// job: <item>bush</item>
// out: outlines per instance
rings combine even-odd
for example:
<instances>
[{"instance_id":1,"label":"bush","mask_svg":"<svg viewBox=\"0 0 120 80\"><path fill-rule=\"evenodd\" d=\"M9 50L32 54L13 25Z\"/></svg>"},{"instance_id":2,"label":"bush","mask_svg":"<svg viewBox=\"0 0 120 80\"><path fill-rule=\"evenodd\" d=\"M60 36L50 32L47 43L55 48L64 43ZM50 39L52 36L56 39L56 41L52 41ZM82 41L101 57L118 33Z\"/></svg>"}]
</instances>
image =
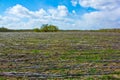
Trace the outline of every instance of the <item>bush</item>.
<instances>
[{"instance_id":1,"label":"bush","mask_svg":"<svg viewBox=\"0 0 120 80\"><path fill-rule=\"evenodd\" d=\"M40 32L40 29L39 28L35 28L34 31L35 32Z\"/></svg>"},{"instance_id":2,"label":"bush","mask_svg":"<svg viewBox=\"0 0 120 80\"><path fill-rule=\"evenodd\" d=\"M59 30L57 26L53 25L43 24L41 27L40 31L43 32L57 32Z\"/></svg>"}]
</instances>

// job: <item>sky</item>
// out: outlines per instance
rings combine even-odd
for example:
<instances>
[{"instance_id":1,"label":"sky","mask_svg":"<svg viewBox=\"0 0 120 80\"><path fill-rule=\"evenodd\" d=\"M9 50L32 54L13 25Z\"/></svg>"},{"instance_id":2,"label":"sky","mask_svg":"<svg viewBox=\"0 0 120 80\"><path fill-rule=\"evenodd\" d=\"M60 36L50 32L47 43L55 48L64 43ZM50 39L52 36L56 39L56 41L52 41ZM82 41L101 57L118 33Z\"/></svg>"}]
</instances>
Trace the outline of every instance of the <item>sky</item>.
<instances>
[{"instance_id":1,"label":"sky","mask_svg":"<svg viewBox=\"0 0 120 80\"><path fill-rule=\"evenodd\" d=\"M108 29L115 28L120 28L120 0L0 0L0 27L5 27L11 29L30 29L39 28L44 24L50 24L58 26L60 29L67 30L92 30L101 29L105 29L110 28Z\"/></svg>"}]
</instances>

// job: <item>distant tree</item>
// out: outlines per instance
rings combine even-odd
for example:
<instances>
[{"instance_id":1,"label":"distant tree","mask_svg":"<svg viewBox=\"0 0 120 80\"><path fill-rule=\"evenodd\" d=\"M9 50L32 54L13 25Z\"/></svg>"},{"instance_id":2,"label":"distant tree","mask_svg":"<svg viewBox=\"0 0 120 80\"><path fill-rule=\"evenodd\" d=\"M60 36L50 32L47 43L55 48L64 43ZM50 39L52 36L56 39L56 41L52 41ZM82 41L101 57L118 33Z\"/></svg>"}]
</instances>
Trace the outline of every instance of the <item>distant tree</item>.
<instances>
[{"instance_id":1,"label":"distant tree","mask_svg":"<svg viewBox=\"0 0 120 80\"><path fill-rule=\"evenodd\" d=\"M41 32L57 32L59 30L57 26L53 25L43 24L40 29Z\"/></svg>"},{"instance_id":2,"label":"distant tree","mask_svg":"<svg viewBox=\"0 0 120 80\"><path fill-rule=\"evenodd\" d=\"M41 32L48 32L48 24L43 24L40 29Z\"/></svg>"},{"instance_id":3,"label":"distant tree","mask_svg":"<svg viewBox=\"0 0 120 80\"><path fill-rule=\"evenodd\" d=\"M10 30L4 27L1 27L0 30L0 32L6 32Z\"/></svg>"},{"instance_id":4,"label":"distant tree","mask_svg":"<svg viewBox=\"0 0 120 80\"><path fill-rule=\"evenodd\" d=\"M40 32L40 29L39 28L35 28L34 31L35 32Z\"/></svg>"}]
</instances>

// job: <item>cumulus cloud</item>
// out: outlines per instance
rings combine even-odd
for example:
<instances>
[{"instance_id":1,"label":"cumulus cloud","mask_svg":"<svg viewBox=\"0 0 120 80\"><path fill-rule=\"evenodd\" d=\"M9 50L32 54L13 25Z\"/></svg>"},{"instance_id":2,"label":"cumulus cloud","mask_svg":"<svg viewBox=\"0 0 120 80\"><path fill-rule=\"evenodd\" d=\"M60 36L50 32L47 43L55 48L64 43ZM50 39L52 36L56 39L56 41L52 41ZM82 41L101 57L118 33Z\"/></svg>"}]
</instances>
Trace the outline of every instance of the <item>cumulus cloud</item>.
<instances>
[{"instance_id":1,"label":"cumulus cloud","mask_svg":"<svg viewBox=\"0 0 120 80\"><path fill-rule=\"evenodd\" d=\"M43 9L38 10L40 11L32 12L32 15L42 17L42 16L46 16L47 14L47 12Z\"/></svg>"},{"instance_id":2,"label":"cumulus cloud","mask_svg":"<svg viewBox=\"0 0 120 80\"><path fill-rule=\"evenodd\" d=\"M90 29L94 28L92 29L107 28L120 28L119 24L120 25L119 21L120 23L120 14L119 16L120 12L120 8L119 3L120 5L120 0L79 0L79 4L84 7L90 7L98 10L98 11L87 13L86 13L82 16L82 20L78 21L77 24L79 24L83 25L83 27L89 26L87 28L89 29L90 26Z\"/></svg>"},{"instance_id":3,"label":"cumulus cloud","mask_svg":"<svg viewBox=\"0 0 120 80\"><path fill-rule=\"evenodd\" d=\"M50 9L48 10L51 15L57 17L55 16L59 17L63 17L68 15L68 11L67 7L63 5L60 5L56 8L58 9Z\"/></svg>"},{"instance_id":4,"label":"cumulus cloud","mask_svg":"<svg viewBox=\"0 0 120 80\"><path fill-rule=\"evenodd\" d=\"M21 5L17 4L17 5L12 7L8 9L7 8L6 14L10 16L11 14L13 16L14 14L14 17L24 18L28 18L33 17L31 18L36 17L41 17L45 15L47 15L47 13L44 9L40 9L40 10L34 12L29 10Z\"/></svg>"},{"instance_id":5,"label":"cumulus cloud","mask_svg":"<svg viewBox=\"0 0 120 80\"><path fill-rule=\"evenodd\" d=\"M37 11L31 11L23 6L19 4L18 4L14 6L9 8L5 11L4 16L0 15L0 26L4 26L10 28L24 29L31 28L31 29L37 27L41 26L43 24L54 24L60 26L61 26L61 24L65 24L66 22L69 23L70 21L71 20L66 18L66 17L68 14L68 10L66 6L62 5L58 5L58 7L53 9L53 7L51 10L51 8L47 10L42 9L42 8ZM60 24L58 24L59 22Z\"/></svg>"},{"instance_id":6,"label":"cumulus cloud","mask_svg":"<svg viewBox=\"0 0 120 80\"><path fill-rule=\"evenodd\" d=\"M105 10L109 10L114 9L119 7L120 1L120 0L79 0L79 4L84 7L91 7L96 9Z\"/></svg>"},{"instance_id":7,"label":"cumulus cloud","mask_svg":"<svg viewBox=\"0 0 120 80\"><path fill-rule=\"evenodd\" d=\"M58 6L59 15L62 16L67 16L68 12L68 10L66 6Z\"/></svg>"},{"instance_id":8,"label":"cumulus cloud","mask_svg":"<svg viewBox=\"0 0 120 80\"><path fill-rule=\"evenodd\" d=\"M71 0L72 5L75 6L78 4L83 7L86 8L90 8L88 7L96 9L96 11L92 11L88 13L86 13L79 17L82 17L78 19L75 20L77 21L73 22L76 24L74 24L76 27L76 29L95 29L110 28L120 28L120 14L119 16L120 12L120 7L119 3L120 5L120 0ZM71 12L74 13L74 10ZM76 26L80 25L79 26L79 27Z\"/></svg>"},{"instance_id":9,"label":"cumulus cloud","mask_svg":"<svg viewBox=\"0 0 120 80\"><path fill-rule=\"evenodd\" d=\"M24 18L28 18L32 17L33 19L33 15L35 17L41 17L50 16L51 15L57 17L55 16L59 17L63 17L67 16L68 12L68 10L66 6L62 5L57 5L59 6L55 9L48 9L48 12L45 10L41 8L40 10L36 11L31 11L21 5L17 4L17 5L12 7L8 9L7 8L6 14L9 15L13 15L17 17Z\"/></svg>"},{"instance_id":10,"label":"cumulus cloud","mask_svg":"<svg viewBox=\"0 0 120 80\"><path fill-rule=\"evenodd\" d=\"M8 9L7 8L6 14L12 15L23 18L26 17L30 17L28 16L32 14L32 12L31 12L26 8L21 5L17 4L17 5L12 7Z\"/></svg>"}]
</instances>

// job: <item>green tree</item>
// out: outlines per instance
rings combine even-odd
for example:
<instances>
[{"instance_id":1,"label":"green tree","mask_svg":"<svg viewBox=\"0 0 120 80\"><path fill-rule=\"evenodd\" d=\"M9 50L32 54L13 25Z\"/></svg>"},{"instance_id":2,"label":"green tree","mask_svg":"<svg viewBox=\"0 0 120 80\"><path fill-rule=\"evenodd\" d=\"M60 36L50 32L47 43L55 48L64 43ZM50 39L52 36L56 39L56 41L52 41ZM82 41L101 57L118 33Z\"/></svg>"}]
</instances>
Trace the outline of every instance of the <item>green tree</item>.
<instances>
[{"instance_id":1,"label":"green tree","mask_svg":"<svg viewBox=\"0 0 120 80\"><path fill-rule=\"evenodd\" d=\"M57 26L53 25L43 24L40 29L41 32L57 32L59 30Z\"/></svg>"},{"instance_id":2,"label":"green tree","mask_svg":"<svg viewBox=\"0 0 120 80\"><path fill-rule=\"evenodd\" d=\"M1 27L0 30L0 32L6 32L10 30L4 27Z\"/></svg>"},{"instance_id":3,"label":"green tree","mask_svg":"<svg viewBox=\"0 0 120 80\"><path fill-rule=\"evenodd\" d=\"M35 32L40 32L40 29L39 28L35 28L34 31Z\"/></svg>"}]
</instances>

